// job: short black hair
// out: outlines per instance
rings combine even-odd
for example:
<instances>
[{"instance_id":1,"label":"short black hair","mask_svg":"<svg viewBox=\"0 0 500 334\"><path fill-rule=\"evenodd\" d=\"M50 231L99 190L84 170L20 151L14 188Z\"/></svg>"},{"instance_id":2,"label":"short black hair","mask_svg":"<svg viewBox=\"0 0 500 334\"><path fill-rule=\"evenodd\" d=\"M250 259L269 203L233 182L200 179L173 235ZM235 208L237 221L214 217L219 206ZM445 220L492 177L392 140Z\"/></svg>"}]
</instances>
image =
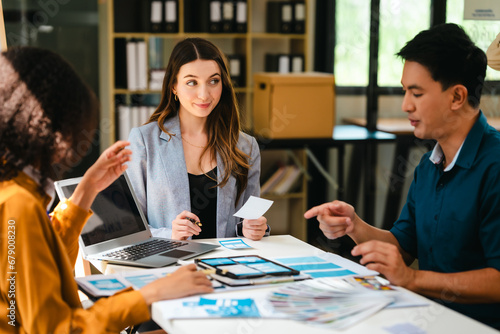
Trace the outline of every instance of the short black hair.
<instances>
[{"instance_id":1,"label":"short black hair","mask_svg":"<svg viewBox=\"0 0 500 334\"><path fill-rule=\"evenodd\" d=\"M403 47L396 55L407 61L414 61L426 67L429 71L433 80L441 83L443 91L455 84L462 84L467 88L468 94L468 101L471 106L475 108L479 106L486 73L487 61L486 54L472 42L470 38L460 26L450 23L435 26L418 34Z\"/></svg>"}]
</instances>

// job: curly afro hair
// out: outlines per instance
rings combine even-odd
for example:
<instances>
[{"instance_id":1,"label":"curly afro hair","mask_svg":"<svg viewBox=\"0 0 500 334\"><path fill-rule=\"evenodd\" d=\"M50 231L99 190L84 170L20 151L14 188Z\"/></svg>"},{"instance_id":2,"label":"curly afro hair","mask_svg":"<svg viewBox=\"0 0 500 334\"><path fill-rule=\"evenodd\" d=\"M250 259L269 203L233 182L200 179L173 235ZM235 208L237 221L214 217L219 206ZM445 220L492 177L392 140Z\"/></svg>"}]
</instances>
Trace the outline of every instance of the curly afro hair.
<instances>
[{"instance_id":1,"label":"curly afro hair","mask_svg":"<svg viewBox=\"0 0 500 334\"><path fill-rule=\"evenodd\" d=\"M59 165L67 165L73 160L81 158L86 152L77 152L82 145L82 141L86 141L93 136L93 132L98 122L99 105L96 96L64 59L51 51L33 47L14 47L0 54L0 181L5 181L13 178L28 165L34 166L41 174L41 187L45 186L48 178L54 179L61 178Z\"/></svg>"}]
</instances>

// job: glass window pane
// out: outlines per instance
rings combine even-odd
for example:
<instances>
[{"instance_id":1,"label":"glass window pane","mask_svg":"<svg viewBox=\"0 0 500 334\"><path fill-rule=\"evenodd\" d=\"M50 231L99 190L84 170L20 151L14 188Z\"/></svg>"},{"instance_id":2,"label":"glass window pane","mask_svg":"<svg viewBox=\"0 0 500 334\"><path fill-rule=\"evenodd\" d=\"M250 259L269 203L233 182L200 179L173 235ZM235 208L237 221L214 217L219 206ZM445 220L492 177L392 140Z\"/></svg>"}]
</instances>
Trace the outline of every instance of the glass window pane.
<instances>
[{"instance_id":1,"label":"glass window pane","mask_svg":"<svg viewBox=\"0 0 500 334\"><path fill-rule=\"evenodd\" d=\"M476 44L479 47L486 52L487 49L500 31L500 21L482 20L464 20L464 0L447 0L447 10L446 14L447 22L455 23L461 25L470 37ZM495 71L488 66L487 69L486 80L500 80L500 71Z\"/></svg>"},{"instance_id":2,"label":"glass window pane","mask_svg":"<svg viewBox=\"0 0 500 334\"><path fill-rule=\"evenodd\" d=\"M337 86L368 86L368 80L369 37L370 19L370 0L336 0L336 38L334 68L335 77Z\"/></svg>"},{"instance_id":3,"label":"glass window pane","mask_svg":"<svg viewBox=\"0 0 500 334\"><path fill-rule=\"evenodd\" d=\"M406 43L414 37L417 33L430 27L430 11L431 5L430 0L381 0L380 5L380 22L379 45L378 82L378 86L400 86L401 76L403 66L403 62L395 56Z\"/></svg>"}]
</instances>

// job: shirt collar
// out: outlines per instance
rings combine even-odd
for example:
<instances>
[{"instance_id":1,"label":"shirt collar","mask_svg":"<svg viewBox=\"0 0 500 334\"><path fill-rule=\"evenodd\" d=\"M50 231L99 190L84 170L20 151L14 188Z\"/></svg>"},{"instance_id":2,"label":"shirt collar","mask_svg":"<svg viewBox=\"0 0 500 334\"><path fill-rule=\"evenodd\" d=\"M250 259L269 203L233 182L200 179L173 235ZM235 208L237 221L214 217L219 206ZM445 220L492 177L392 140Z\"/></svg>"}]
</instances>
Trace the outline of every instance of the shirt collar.
<instances>
[{"instance_id":1,"label":"shirt collar","mask_svg":"<svg viewBox=\"0 0 500 334\"><path fill-rule=\"evenodd\" d=\"M431 162L432 162L437 165L438 164L439 164L443 161L444 157L444 153L439 143L437 143L434 148L429 158ZM450 171L454 166L456 162L462 148L465 141L466 140L464 140L455 155L452 161L444 170L444 172Z\"/></svg>"},{"instance_id":2,"label":"shirt collar","mask_svg":"<svg viewBox=\"0 0 500 334\"><path fill-rule=\"evenodd\" d=\"M460 148L457 152L452 162L444 171L449 171L455 164L463 168L471 168L473 164L484 134L490 126L488 125L487 120L482 111L479 111L479 116ZM439 164L443 158L443 151L437 143L429 159L435 164Z\"/></svg>"},{"instance_id":3,"label":"shirt collar","mask_svg":"<svg viewBox=\"0 0 500 334\"><path fill-rule=\"evenodd\" d=\"M55 199L55 187L53 181L49 178L46 183L46 184L43 188L45 192L50 198L51 199L47 206L48 211L51 207ZM38 184L40 185L41 177L41 175L39 171L29 164L28 166L24 167L23 172L32 179Z\"/></svg>"}]
</instances>

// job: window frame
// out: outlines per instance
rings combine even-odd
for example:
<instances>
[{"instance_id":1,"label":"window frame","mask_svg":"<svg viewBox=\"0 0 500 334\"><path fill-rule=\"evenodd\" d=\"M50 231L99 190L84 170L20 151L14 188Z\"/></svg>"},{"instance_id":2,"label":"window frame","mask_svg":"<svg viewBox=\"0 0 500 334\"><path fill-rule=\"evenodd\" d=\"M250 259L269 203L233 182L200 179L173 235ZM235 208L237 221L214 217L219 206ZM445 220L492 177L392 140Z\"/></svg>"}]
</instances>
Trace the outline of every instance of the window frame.
<instances>
[{"instance_id":1,"label":"window frame","mask_svg":"<svg viewBox=\"0 0 500 334\"><path fill-rule=\"evenodd\" d=\"M371 22L369 54L369 81L367 86L336 86L336 94L346 96L367 96L367 127L375 131L378 114L378 101L380 96L403 96L401 86L379 86L377 80L378 67L374 65L379 63L378 51L379 31L378 21L380 14L380 0L371 0ZM334 73L334 57L336 26L335 18L336 0L323 0L317 2L316 6L315 47L314 70L321 72ZM431 0L431 12L430 25L432 26L446 22L446 16L447 0ZM486 80L483 95L500 95L500 80Z\"/></svg>"}]
</instances>

